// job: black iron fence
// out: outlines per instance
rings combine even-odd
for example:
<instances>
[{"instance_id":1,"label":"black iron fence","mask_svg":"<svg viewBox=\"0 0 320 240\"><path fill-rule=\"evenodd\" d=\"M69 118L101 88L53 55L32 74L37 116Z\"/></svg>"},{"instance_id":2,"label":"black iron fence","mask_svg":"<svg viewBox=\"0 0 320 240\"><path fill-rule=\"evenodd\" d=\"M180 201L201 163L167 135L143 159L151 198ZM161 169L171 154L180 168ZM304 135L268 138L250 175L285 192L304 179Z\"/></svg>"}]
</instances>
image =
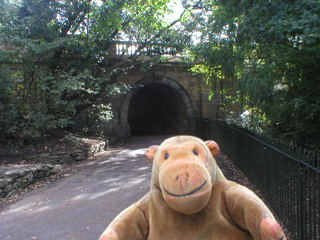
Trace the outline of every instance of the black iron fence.
<instances>
[{"instance_id":1,"label":"black iron fence","mask_svg":"<svg viewBox=\"0 0 320 240\"><path fill-rule=\"evenodd\" d=\"M320 156L282 141L251 133L247 130L218 121L203 119L196 119L196 134L203 139L217 141L220 146L222 151L232 159L236 164L247 176L250 180L261 192L266 201L282 223L290 231L290 239L297 240L320 240L320 192L319 188L320 184Z\"/></svg>"}]
</instances>

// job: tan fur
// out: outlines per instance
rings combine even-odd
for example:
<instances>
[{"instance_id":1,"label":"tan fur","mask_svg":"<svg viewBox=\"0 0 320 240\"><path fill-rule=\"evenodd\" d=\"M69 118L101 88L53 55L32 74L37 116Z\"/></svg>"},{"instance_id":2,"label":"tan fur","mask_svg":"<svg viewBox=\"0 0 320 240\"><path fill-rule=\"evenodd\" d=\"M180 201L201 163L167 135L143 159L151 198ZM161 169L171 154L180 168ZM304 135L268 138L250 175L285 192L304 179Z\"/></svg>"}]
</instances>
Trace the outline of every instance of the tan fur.
<instances>
[{"instance_id":1,"label":"tan fur","mask_svg":"<svg viewBox=\"0 0 320 240\"><path fill-rule=\"evenodd\" d=\"M128 208L118 215L101 236L100 240L185 240L268 240L274 240L285 239L283 232L271 213L262 201L250 190L238 184L227 180L217 165L214 158L220 150L218 145L212 141L204 142L197 138L189 136L180 136L167 139L159 147L153 146L149 148L146 155L149 160L153 162L151 188L148 194L139 201Z\"/></svg>"}]
</instances>

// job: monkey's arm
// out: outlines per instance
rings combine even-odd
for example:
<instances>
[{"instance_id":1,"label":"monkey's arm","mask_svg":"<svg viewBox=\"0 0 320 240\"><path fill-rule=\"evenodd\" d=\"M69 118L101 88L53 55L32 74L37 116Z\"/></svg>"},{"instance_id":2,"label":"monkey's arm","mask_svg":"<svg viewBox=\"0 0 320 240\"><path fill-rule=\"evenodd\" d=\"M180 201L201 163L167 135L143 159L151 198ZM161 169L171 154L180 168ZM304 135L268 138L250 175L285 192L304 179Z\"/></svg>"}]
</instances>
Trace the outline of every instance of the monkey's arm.
<instances>
[{"instance_id":1,"label":"monkey's arm","mask_svg":"<svg viewBox=\"0 0 320 240\"><path fill-rule=\"evenodd\" d=\"M145 240L147 237L149 229L148 218L148 197L146 196L138 202L132 205L120 213L110 224L100 237L99 240L125 240L129 239L136 240Z\"/></svg>"},{"instance_id":2,"label":"monkey's arm","mask_svg":"<svg viewBox=\"0 0 320 240\"><path fill-rule=\"evenodd\" d=\"M286 240L285 236L281 228L270 211L260 198L247 188L232 182L228 181L229 185L226 192L226 202L228 210L233 220L242 228L248 231L252 234L255 239L260 240Z\"/></svg>"}]
</instances>

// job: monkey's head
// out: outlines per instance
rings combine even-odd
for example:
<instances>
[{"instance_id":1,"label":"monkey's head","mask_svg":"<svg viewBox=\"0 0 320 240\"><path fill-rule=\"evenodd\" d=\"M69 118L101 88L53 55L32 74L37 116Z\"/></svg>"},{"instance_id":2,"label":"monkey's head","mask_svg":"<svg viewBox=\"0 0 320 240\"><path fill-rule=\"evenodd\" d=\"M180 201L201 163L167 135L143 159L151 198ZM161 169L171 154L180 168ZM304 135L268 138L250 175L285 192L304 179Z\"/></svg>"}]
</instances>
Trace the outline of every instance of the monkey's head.
<instances>
[{"instance_id":1,"label":"monkey's head","mask_svg":"<svg viewBox=\"0 0 320 240\"><path fill-rule=\"evenodd\" d=\"M178 212L186 214L192 214L201 211L207 204L211 195L212 185L218 180L224 177L222 173L216 164L214 157L219 153L220 149L217 143L213 141L204 142L198 138L190 136L180 136L167 139L159 146L153 146L149 147L146 155L149 160L153 162L152 185L160 190L165 201L171 208Z\"/></svg>"}]
</instances>

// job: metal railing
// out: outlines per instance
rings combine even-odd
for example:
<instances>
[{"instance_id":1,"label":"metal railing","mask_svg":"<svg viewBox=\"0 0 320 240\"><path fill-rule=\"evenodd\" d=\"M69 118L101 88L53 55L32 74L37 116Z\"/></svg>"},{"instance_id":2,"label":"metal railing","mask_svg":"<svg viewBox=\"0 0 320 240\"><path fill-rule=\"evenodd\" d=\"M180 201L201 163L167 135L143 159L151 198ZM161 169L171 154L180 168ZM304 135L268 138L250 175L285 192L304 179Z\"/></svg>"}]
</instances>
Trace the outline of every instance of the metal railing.
<instances>
[{"instance_id":1,"label":"metal railing","mask_svg":"<svg viewBox=\"0 0 320 240\"><path fill-rule=\"evenodd\" d=\"M290 239L299 240L320 240L320 234L320 156L282 141L268 138L268 137L252 133L245 129L217 121L205 119L196 119L196 132L198 136L205 140L211 139L217 141L221 148L222 152L229 156L259 190L268 204L280 221L288 230L290 234Z\"/></svg>"}]
</instances>

